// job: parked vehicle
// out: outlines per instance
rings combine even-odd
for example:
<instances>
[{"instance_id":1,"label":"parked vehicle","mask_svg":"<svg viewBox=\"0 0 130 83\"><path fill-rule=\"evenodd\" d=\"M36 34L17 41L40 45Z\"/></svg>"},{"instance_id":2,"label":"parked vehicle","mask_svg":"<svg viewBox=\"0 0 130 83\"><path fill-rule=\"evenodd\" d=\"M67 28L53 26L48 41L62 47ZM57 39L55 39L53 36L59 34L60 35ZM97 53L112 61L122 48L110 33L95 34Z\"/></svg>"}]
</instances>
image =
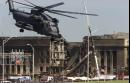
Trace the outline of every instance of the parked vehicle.
<instances>
[{"instance_id":1,"label":"parked vehicle","mask_svg":"<svg viewBox=\"0 0 130 83\"><path fill-rule=\"evenodd\" d=\"M43 75L42 77L41 75L40 82L41 83L50 83L54 80L53 76L49 76Z\"/></svg>"},{"instance_id":2,"label":"parked vehicle","mask_svg":"<svg viewBox=\"0 0 130 83\"><path fill-rule=\"evenodd\" d=\"M13 83L31 83L31 77L29 76L11 76L7 79L9 80Z\"/></svg>"},{"instance_id":3,"label":"parked vehicle","mask_svg":"<svg viewBox=\"0 0 130 83\"><path fill-rule=\"evenodd\" d=\"M12 83L14 82L8 81L0 81L0 83Z\"/></svg>"}]
</instances>

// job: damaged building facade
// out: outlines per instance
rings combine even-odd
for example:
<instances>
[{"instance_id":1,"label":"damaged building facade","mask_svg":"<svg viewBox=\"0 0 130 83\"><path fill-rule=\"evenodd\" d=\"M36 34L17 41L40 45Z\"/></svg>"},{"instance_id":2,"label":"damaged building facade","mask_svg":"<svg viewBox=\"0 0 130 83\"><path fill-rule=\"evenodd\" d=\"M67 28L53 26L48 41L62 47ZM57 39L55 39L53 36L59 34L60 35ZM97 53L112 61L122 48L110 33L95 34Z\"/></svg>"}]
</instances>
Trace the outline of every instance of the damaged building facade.
<instances>
[{"instance_id":1,"label":"damaged building facade","mask_svg":"<svg viewBox=\"0 0 130 83\"><path fill-rule=\"evenodd\" d=\"M34 71L35 75L38 75L44 72L48 72L48 74L58 73L62 71L64 67L64 62L66 54L65 49L64 42L61 38L61 40L51 40L50 38L46 37L13 37L15 38L11 38L8 42L4 44L4 72L5 76L14 75L32 75L33 73L33 50L34 52ZM1 37L0 40L1 44L0 63L0 73L2 77L3 67L3 61L2 44L3 40L7 40L9 38L7 37ZM28 44L32 45L32 47L28 45ZM35 48L34 49L34 50L31 49Z\"/></svg>"},{"instance_id":2,"label":"damaged building facade","mask_svg":"<svg viewBox=\"0 0 130 83\"><path fill-rule=\"evenodd\" d=\"M67 44L65 44L64 40L60 39L61 40L52 40L52 39L48 37L43 37L40 36L36 37L15 37L9 40L4 46L4 71L5 76L14 75L32 75L32 60L33 52L32 47L27 45L27 44L31 44L34 48L34 70L35 75L38 75L42 73L46 72L51 75L53 74L57 74L62 73L67 75L67 71L72 71L71 73L75 74L75 75L79 74L85 75L86 71L87 71L85 67L83 73L81 69L85 66L87 66L87 61L83 60L83 63L81 57L85 56L85 53L87 53L87 37L86 35L83 39L83 42L70 42ZM103 69L109 74L114 74L120 70L120 68L124 67L128 67L129 53L129 39L125 36L127 35L117 34L113 35L112 33L112 35L94 36L93 37L96 49L96 53L98 57L99 68L102 69ZM7 37L0 37L0 74L2 77L3 62L2 43L3 40L7 39ZM89 64L93 63L92 59L91 58L91 63ZM84 64L84 66L80 65L83 64Z\"/></svg>"}]
</instances>

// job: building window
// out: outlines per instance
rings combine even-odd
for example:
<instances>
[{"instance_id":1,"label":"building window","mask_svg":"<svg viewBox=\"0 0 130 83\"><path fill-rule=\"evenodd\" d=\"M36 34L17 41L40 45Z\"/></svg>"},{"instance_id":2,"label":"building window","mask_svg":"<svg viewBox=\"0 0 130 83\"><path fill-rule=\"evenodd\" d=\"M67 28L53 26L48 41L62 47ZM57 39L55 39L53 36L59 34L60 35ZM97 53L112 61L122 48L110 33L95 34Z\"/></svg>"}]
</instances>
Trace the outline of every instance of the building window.
<instances>
[{"instance_id":1,"label":"building window","mask_svg":"<svg viewBox=\"0 0 130 83\"><path fill-rule=\"evenodd\" d=\"M24 72L22 73L26 74L26 65L23 65L23 70Z\"/></svg>"},{"instance_id":2,"label":"building window","mask_svg":"<svg viewBox=\"0 0 130 83\"><path fill-rule=\"evenodd\" d=\"M0 66L0 74L2 74L3 70L3 66L1 64Z\"/></svg>"},{"instance_id":3,"label":"building window","mask_svg":"<svg viewBox=\"0 0 130 83\"><path fill-rule=\"evenodd\" d=\"M113 66L116 66L117 64L117 51L113 51Z\"/></svg>"},{"instance_id":4,"label":"building window","mask_svg":"<svg viewBox=\"0 0 130 83\"><path fill-rule=\"evenodd\" d=\"M13 64L12 66L12 71L13 75L15 71L15 66Z\"/></svg>"},{"instance_id":5,"label":"building window","mask_svg":"<svg viewBox=\"0 0 130 83\"><path fill-rule=\"evenodd\" d=\"M20 65L17 65L17 69L19 75L20 73Z\"/></svg>"},{"instance_id":6,"label":"building window","mask_svg":"<svg viewBox=\"0 0 130 83\"><path fill-rule=\"evenodd\" d=\"M113 64L114 74L116 74L117 70L117 51L113 51Z\"/></svg>"},{"instance_id":7,"label":"building window","mask_svg":"<svg viewBox=\"0 0 130 83\"><path fill-rule=\"evenodd\" d=\"M9 71L9 65L6 65L6 72L8 75Z\"/></svg>"},{"instance_id":8,"label":"building window","mask_svg":"<svg viewBox=\"0 0 130 83\"><path fill-rule=\"evenodd\" d=\"M110 51L106 51L107 53L107 73L110 73L110 60L111 62L110 57Z\"/></svg>"},{"instance_id":9,"label":"building window","mask_svg":"<svg viewBox=\"0 0 130 83\"><path fill-rule=\"evenodd\" d=\"M100 51L101 61L101 68L104 68L104 51Z\"/></svg>"},{"instance_id":10,"label":"building window","mask_svg":"<svg viewBox=\"0 0 130 83\"><path fill-rule=\"evenodd\" d=\"M44 63L45 56L42 50L40 53L40 63Z\"/></svg>"},{"instance_id":11,"label":"building window","mask_svg":"<svg viewBox=\"0 0 130 83\"><path fill-rule=\"evenodd\" d=\"M32 73L33 65L31 65L30 68L30 73Z\"/></svg>"},{"instance_id":12,"label":"building window","mask_svg":"<svg viewBox=\"0 0 130 83\"><path fill-rule=\"evenodd\" d=\"M44 59L42 58L40 58L41 63L44 63Z\"/></svg>"},{"instance_id":13,"label":"building window","mask_svg":"<svg viewBox=\"0 0 130 83\"><path fill-rule=\"evenodd\" d=\"M40 67L40 72L44 71L43 70L43 67Z\"/></svg>"}]
</instances>

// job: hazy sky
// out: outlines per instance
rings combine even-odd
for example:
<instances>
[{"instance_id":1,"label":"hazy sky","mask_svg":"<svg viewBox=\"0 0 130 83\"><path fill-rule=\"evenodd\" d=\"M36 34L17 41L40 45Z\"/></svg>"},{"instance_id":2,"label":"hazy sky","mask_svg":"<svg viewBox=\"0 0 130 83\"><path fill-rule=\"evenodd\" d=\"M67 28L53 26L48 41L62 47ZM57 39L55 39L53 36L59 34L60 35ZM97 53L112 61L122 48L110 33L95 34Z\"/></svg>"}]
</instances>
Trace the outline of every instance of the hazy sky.
<instances>
[{"instance_id":1,"label":"hazy sky","mask_svg":"<svg viewBox=\"0 0 130 83\"><path fill-rule=\"evenodd\" d=\"M88 13L94 13L99 15L100 16L96 17L89 16L90 22L92 29L94 35L109 34L109 33L118 32L130 32L128 31L129 29L129 0L87 0L87 7ZM88 33L86 16L74 15L75 16L79 18L75 20L75 19L68 18L61 16L50 14L51 16L55 17L60 20L59 26L60 32L66 40L71 41L82 41L83 36L87 35ZM14 25L15 21L13 20L12 15L9 15L8 4L4 4L6 0L0 0L0 36L34 36L38 35L34 32L30 31L25 31L24 33L20 33L18 28ZM45 6L46 6L63 1L65 4L61 6L55 8L53 9L58 9L63 10L81 12L85 12L83 2L83 0L28 0L38 5ZM25 3L24 0L14 0L17 1ZM18 4L17 6L19 6ZM24 10L23 8L22 10Z\"/></svg>"}]
</instances>

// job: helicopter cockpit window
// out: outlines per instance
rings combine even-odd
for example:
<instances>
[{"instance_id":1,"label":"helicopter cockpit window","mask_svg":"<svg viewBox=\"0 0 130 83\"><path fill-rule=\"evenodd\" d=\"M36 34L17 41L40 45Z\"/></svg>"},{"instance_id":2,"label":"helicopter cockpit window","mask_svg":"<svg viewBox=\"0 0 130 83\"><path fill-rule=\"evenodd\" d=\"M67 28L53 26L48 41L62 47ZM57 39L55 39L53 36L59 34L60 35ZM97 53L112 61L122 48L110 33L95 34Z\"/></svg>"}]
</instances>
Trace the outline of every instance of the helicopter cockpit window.
<instances>
[{"instance_id":1,"label":"helicopter cockpit window","mask_svg":"<svg viewBox=\"0 0 130 83\"><path fill-rule=\"evenodd\" d=\"M59 21L55 18L51 19L54 21L52 22L59 23Z\"/></svg>"},{"instance_id":2,"label":"helicopter cockpit window","mask_svg":"<svg viewBox=\"0 0 130 83\"><path fill-rule=\"evenodd\" d=\"M32 14L36 14L37 9L33 8L32 7L31 12Z\"/></svg>"},{"instance_id":3,"label":"helicopter cockpit window","mask_svg":"<svg viewBox=\"0 0 130 83\"><path fill-rule=\"evenodd\" d=\"M50 26L52 31L57 32L57 27L56 29L55 23L51 22L50 21Z\"/></svg>"}]
</instances>

